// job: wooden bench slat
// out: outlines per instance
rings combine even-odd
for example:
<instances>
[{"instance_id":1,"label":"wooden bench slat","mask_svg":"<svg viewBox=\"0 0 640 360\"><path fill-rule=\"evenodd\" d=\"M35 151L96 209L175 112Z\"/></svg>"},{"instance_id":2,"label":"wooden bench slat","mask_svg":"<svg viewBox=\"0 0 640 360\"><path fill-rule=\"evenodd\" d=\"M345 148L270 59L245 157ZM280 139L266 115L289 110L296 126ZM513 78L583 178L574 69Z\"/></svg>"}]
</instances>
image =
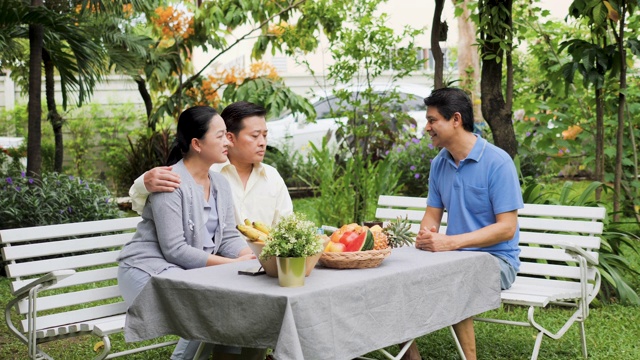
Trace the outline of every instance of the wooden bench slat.
<instances>
[{"instance_id":1,"label":"wooden bench slat","mask_svg":"<svg viewBox=\"0 0 640 360\"><path fill-rule=\"evenodd\" d=\"M567 218L586 219L594 219L601 220L606 217L606 208L602 207L571 206L567 205L533 204L524 204L524 208L519 210L519 214L525 216L539 216ZM426 207L426 198L416 197L399 196L381 195L378 201L378 207L392 207L420 209L424 210Z\"/></svg>"},{"instance_id":2,"label":"wooden bench slat","mask_svg":"<svg viewBox=\"0 0 640 360\"><path fill-rule=\"evenodd\" d=\"M575 235L551 233L542 233L525 231L521 231L520 235L519 244L555 245L560 243L571 244L578 246L586 250L595 249L600 249L601 240L600 237L594 236Z\"/></svg>"},{"instance_id":3,"label":"wooden bench slat","mask_svg":"<svg viewBox=\"0 0 640 360\"><path fill-rule=\"evenodd\" d=\"M517 305L529 306L546 307L551 300L547 296L537 295L528 295L524 296L520 294L513 294L506 292L501 292L501 302L505 303Z\"/></svg>"},{"instance_id":4,"label":"wooden bench slat","mask_svg":"<svg viewBox=\"0 0 640 360\"><path fill-rule=\"evenodd\" d=\"M7 273L9 277L18 277L29 276L39 274L44 274L54 270L70 269L74 269L91 266L103 265L115 262L120 251L118 250L98 253L64 257L12 264L6 266Z\"/></svg>"},{"instance_id":5,"label":"wooden bench slat","mask_svg":"<svg viewBox=\"0 0 640 360\"><path fill-rule=\"evenodd\" d=\"M125 218L105 220L66 224L10 229L0 230L0 243L7 244L48 239L52 239L92 234L130 230L135 229L137 224L141 221L141 217L130 217Z\"/></svg>"},{"instance_id":6,"label":"wooden bench slat","mask_svg":"<svg viewBox=\"0 0 640 360\"><path fill-rule=\"evenodd\" d=\"M518 283L527 286L543 286L547 287L565 289L565 288L578 289L580 288L580 282L572 280L565 280L547 279L530 277L522 276L517 276L514 284Z\"/></svg>"},{"instance_id":7,"label":"wooden bench slat","mask_svg":"<svg viewBox=\"0 0 640 360\"><path fill-rule=\"evenodd\" d=\"M532 204L531 204L525 204L524 208L519 210L519 215L528 216L556 217L563 218L586 219L592 220L594 219L603 220L606 216L606 208L602 207L571 206L567 205Z\"/></svg>"},{"instance_id":8,"label":"wooden bench slat","mask_svg":"<svg viewBox=\"0 0 640 360\"><path fill-rule=\"evenodd\" d=\"M96 320L90 322L94 325L94 331L98 336L107 335L124 331L126 316L127 315L124 314Z\"/></svg>"},{"instance_id":9,"label":"wooden bench slat","mask_svg":"<svg viewBox=\"0 0 640 360\"><path fill-rule=\"evenodd\" d=\"M381 195L378 200L378 207L395 207L422 208L422 209L426 208L426 198L415 197L399 196Z\"/></svg>"},{"instance_id":10,"label":"wooden bench slat","mask_svg":"<svg viewBox=\"0 0 640 360\"><path fill-rule=\"evenodd\" d=\"M603 222L597 222L578 220L554 219L518 217L518 222L521 229L530 230L537 230L554 231L566 233L571 232L593 234L601 234L603 230Z\"/></svg>"},{"instance_id":11,"label":"wooden bench slat","mask_svg":"<svg viewBox=\"0 0 640 360\"><path fill-rule=\"evenodd\" d=\"M576 266L572 266L549 264L545 264L529 262L521 262L519 274L524 274L540 276L547 276L555 278L568 279L580 279L580 269ZM594 271L587 275L589 279L593 279Z\"/></svg>"},{"instance_id":12,"label":"wooden bench slat","mask_svg":"<svg viewBox=\"0 0 640 360\"><path fill-rule=\"evenodd\" d=\"M521 252L519 256L522 261L525 261L533 259L539 259L551 261L564 261L574 263L578 261L573 257L566 253L564 249L554 248L545 248L524 246L520 246ZM591 255L597 259L598 257L598 252L587 252Z\"/></svg>"},{"instance_id":13,"label":"wooden bench slat","mask_svg":"<svg viewBox=\"0 0 640 360\"><path fill-rule=\"evenodd\" d=\"M49 328L53 328L71 324L80 323L116 315L120 315L126 313L126 303L122 302L110 304L58 313L50 315L38 316L36 320L36 329L40 330ZM20 322L22 332L27 330L27 319Z\"/></svg>"},{"instance_id":14,"label":"wooden bench slat","mask_svg":"<svg viewBox=\"0 0 640 360\"><path fill-rule=\"evenodd\" d=\"M78 291L62 294L38 297L38 311L43 311L84 304L89 304L96 301L104 300L119 297L121 294L117 285L113 286L107 286L99 288ZM26 299L18 303L18 312L25 315L28 311L28 300Z\"/></svg>"},{"instance_id":15,"label":"wooden bench slat","mask_svg":"<svg viewBox=\"0 0 640 360\"><path fill-rule=\"evenodd\" d=\"M91 332L99 336L108 335L123 332L126 318L125 314L121 314L90 321L86 323L68 325L37 331L36 335L39 340L48 337L52 337L64 334L79 333L87 333Z\"/></svg>"},{"instance_id":16,"label":"wooden bench slat","mask_svg":"<svg viewBox=\"0 0 640 360\"><path fill-rule=\"evenodd\" d=\"M419 223L422 219L424 214L424 210L413 210L399 209L395 209L377 208L375 217L380 219L395 220L398 216L405 218L406 215L410 221Z\"/></svg>"},{"instance_id":17,"label":"wooden bench slat","mask_svg":"<svg viewBox=\"0 0 640 360\"><path fill-rule=\"evenodd\" d=\"M53 241L45 243L30 244L15 246L10 246L2 249L3 255L6 261L16 260L54 255L70 253L80 252L98 249L103 249L116 247L120 247L130 241L134 233L125 233L123 234L117 234L98 237L91 237L68 240Z\"/></svg>"},{"instance_id":18,"label":"wooden bench slat","mask_svg":"<svg viewBox=\"0 0 640 360\"><path fill-rule=\"evenodd\" d=\"M535 218L519 216L518 220L521 230L556 231L568 233L569 232L592 234L601 234L603 230L603 223L599 222L580 220L557 219L547 218ZM376 218L387 220L392 220L398 217L405 218L406 215L409 221L420 223L424 214L424 209L420 210L412 209L402 209L378 208L376 211ZM447 224L447 219L444 215L442 223Z\"/></svg>"},{"instance_id":19,"label":"wooden bench slat","mask_svg":"<svg viewBox=\"0 0 640 360\"><path fill-rule=\"evenodd\" d=\"M515 281L511 288L504 291L515 296L516 294L525 295L540 295L548 297L552 299L565 298L572 298L579 297L581 289L578 282L578 286L568 286L564 288L543 286L545 284L535 285L526 285Z\"/></svg>"},{"instance_id":20,"label":"wooden bench slat","mask_svg":"<svg viewBox=\"0 0 640 360\"><path fill-rule=\"evenodd\" d=\"M49 287L49 289L56 289L71 286L93 283L99 282L107 280L116 279L118 269L116 265L111 267L79 272L58 282L56 285ZM24 286L33 281L33 279L29 279L27 280L19 280L11 283L11 288L12 292L23 287Z\"/></svg>"}]
</instances>

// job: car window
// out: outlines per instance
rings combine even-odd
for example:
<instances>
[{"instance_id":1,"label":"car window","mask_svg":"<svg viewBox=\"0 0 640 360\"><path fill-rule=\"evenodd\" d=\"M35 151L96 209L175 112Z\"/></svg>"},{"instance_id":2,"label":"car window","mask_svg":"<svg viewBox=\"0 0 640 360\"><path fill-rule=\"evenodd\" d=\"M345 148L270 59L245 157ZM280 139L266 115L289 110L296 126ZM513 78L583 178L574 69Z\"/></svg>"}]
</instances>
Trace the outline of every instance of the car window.
<instances>
[{"instance_id":1,"label":"car window","mask_svg":"<svg viewBox=\"0 0 640 360\"><path fill-rule=\"evenodd\" d=\"M351 104L345 103L338 98L334 96L330 96L329 98L322 100L313 105L316 111L318 120L328 118L340 117L346 111L350 111L354 108Z\"/></svg>"},{"instance_id":2,"label":"car window","mask_svg":"<svg viewBox=\"0 0 640 360\"><path fill-rule=\"evenodd\" d=\"M426 111L426 107L422 98L418 96L411 94L403 93L399 93L400 97L403 107L407 111Z\"/></svg>"},{"instance_id":3,"label":"car window","mask_svg":"<svg viewBox=\"0 0 640 360\"><path fill-rule=\"evenodd\" d=\"M317 119L329 118L332 110L336 111L337 107L337 98L331 96L330 98L322 100L313 105L316 111Z\"/></svg>"}]
</instances>

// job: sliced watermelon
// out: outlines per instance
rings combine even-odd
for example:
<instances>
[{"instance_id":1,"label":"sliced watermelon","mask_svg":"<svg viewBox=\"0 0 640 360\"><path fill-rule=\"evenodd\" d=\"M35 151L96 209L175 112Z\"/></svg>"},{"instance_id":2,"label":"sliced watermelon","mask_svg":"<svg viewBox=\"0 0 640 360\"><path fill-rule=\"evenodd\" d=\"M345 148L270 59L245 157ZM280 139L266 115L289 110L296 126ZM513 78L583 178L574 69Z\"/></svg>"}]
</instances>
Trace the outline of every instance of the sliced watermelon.
<instances>
[{"instance_id":1,"label":"sliced watermelon","mask_svg":"<svg viewBox=\"0 0 640 360\"><path fill-rule=\"evenodd\" d=\"M372 233L367 229L363 227L362 231L358 232L347 231L341 236L339 242L345 245L344 252L364 251L373 249L374 241Z\"/></svg>"},{"instance_id":2,"label":"sliced watermelon","mask_svg":"<svg viewBox=\"0 0 640 360\"><path fill-rule=\"evenodd\" d=\"M367 233L365 241L360 251L364 251L373 250L374 246L374 237L372 232L368 229L367 228L366 235Z\"/></svg>"}]
</instances>

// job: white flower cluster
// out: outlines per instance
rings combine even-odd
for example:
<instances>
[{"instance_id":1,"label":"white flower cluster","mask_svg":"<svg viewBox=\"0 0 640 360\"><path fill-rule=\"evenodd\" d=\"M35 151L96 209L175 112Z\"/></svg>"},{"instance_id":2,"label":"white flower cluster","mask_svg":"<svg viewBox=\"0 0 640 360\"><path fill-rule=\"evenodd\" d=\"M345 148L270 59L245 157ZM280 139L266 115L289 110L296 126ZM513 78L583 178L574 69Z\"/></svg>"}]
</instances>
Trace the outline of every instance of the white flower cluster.
<instances>
[{"instance_id":1,"label":"white flower cluster","mask_svg":"<svg viewBox=\"0 0 640 360\"><path fill-rule=\"evenodd\" d=\"M294 213L281 219L279 223L275 226L266 242L260 257L264 259L272 256L283 257L309 257L322 251L322 241L317 233L317 228L313 222L307 220L303 214L298 213Z\"/></svg>"}]
</instances>

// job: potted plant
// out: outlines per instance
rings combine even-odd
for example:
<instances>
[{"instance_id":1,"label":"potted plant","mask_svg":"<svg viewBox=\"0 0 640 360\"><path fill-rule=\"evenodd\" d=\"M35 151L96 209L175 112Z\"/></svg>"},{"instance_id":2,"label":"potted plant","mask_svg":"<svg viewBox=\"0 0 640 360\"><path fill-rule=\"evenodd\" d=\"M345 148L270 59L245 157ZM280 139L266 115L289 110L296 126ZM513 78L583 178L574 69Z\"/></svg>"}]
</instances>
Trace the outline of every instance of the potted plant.
<instances>
[{"instance_id":1,"label":"potted plant","mask_svg":"<svg viewBox=\"0 0 640 360\"><path fill-rule=\"evenodd\" d=\"M306 258L322 252L323 248L323 241L317 233L317 228L313 222L306 220L304 215L297 213L292 213L291 215L283 217L273 229L265 243L264 247L260 255L260 259L265 259L275 255L277 264L279 282L281 286L288 286L292 287L304 285L304 281L306 269Z\"/></svg>"}]
</instances>

